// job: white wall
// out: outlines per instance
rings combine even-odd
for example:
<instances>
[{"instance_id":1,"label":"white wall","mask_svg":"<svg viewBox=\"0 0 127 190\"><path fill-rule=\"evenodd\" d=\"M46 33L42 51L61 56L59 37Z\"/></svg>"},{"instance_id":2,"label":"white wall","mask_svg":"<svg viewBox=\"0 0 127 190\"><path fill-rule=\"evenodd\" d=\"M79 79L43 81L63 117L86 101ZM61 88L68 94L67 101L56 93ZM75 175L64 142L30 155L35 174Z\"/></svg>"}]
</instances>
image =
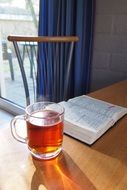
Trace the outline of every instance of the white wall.
<instances>
[{"instance_id":1,"label":"white wall","mask_svg":"<svg viewBox=\"0 0 127 190\"><path fill-rule=\"evenodd\" d=\"M122 80L127 79L127 0L96 0L96 12L95 23L94 40L93 55L92 66L92 70L91 91L92 91L109 85Z\"/></svg>"},{"instance_id":2,"label":"white wall","mask_svg":"<svg viewBox=\"0 0 127 190\"><path fill-rule=\"evenodd\" d=\"M18 35L37 35L37 29L35 27L34 23L32 19L32 17L28 16L23 16L7 15L0 15L0 29L1 35L3 39L7 39L7 36L11 34Z\"/></svg>"},{"instance_id":3,"label":"white wall","mask_svg":"<svg viewBox=\"0 0 127 190\"><path fill-rule=\"evenodd\" d=\"M32 19L32 17L28 16L23 16L19 15L21 16L9 15L0 15L0 26L1 40L7 40L7 43L8 41L8 47L11 48L11 49L14 54L12 55L15 55L13 45L11 42L10 43L7 39L8 35L13 35L11 34L16 35L31 35L36 36L38 33L37 28L36 28Z\"/></svg>"},{"instance_id":4,"label":"white wall","mask_svg":"<svg viewBox=\"0 0 127 190\"><path fill-rule=\"evenodd\" d=\"M34 35L36 34L36 30L34 26L33 21L25 21L19 20L21 21L13 20L14 21L6 20L0 20L0 27L1 33L3 37L4 38L5 38L10 34L25 35Z\"/></svg>"}]
</instances>

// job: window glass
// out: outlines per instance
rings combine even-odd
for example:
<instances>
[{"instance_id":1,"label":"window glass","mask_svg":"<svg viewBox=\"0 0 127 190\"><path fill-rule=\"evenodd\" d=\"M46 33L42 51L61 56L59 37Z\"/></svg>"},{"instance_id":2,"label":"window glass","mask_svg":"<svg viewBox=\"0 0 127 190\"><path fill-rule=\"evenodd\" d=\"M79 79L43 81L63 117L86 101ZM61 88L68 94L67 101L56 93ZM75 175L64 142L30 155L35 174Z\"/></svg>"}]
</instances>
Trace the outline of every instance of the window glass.
<instances>
[{"instance_id":1,"label":"window glass","mask_svg":"<svg viewBox=\"0 0 127 190\"><path fill-rule=\"evenodd\" d=\"M0 107L4 100L8 101L11 104L18 105L24 107L25 107L26 104L25 99L24 88L20 71L16 55L13 46L13 44L7 40L7 36L11 34L16 35L31 35L36 36L38 33L38 26L39 4L39 0L21 0L23 1L15 0L1 0L0 3L0 99L2 99L2 101L0 101ZM24 63L28 69L28 72L30 72L30 65L27 65L27 63ZM21 52L23 47L24 46L21 46ZM29 80L31 83L31 78Z\"/></svg>"}]
</instances>

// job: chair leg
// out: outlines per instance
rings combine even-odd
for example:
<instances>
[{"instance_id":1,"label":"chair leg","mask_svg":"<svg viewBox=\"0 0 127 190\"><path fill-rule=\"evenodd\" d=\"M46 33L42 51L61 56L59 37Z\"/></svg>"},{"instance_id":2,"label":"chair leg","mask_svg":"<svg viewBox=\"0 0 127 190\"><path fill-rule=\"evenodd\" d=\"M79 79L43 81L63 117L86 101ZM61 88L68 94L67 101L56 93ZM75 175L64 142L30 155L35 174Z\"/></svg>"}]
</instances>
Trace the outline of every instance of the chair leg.
<instances>
[{"instance_id":1,"label":"chair leg","mask_svg":"<svg viewBox=\"0 0 127 190\"><path fill-rule=\"evenodd\" d=\"M14 70L12 60L12 54L10 53L8 53L9 66L10 68L11 79L14 80Z\"/></svg>"}]
</instances>

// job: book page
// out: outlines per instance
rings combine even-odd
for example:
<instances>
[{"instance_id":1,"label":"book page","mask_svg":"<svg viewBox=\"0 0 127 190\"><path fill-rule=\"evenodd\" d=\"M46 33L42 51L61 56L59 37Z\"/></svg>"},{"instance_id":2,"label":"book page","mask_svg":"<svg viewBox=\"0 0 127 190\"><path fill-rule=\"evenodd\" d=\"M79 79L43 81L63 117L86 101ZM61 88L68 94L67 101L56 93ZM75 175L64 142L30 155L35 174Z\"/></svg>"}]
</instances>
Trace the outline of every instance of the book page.
<instances>
[{"instance_id":1,"label":"book page","mask_svg":"<svg viewBox=\"0 0 127 190\"><path fill-rule=\"evenodd\" d=\"M90 111L91 112L101 114L113 119L116 121L118 118L119 120L119 113L121 118L122 115L121 114L123 111L123 114L127 113L127 108L121 107L104 101L100 100L84 95L82 96L76 97L69 100L68 102L70 102L74 104L84 108Z\"/></svg>"},{"instance_id":2,"label":"book page","mask_svg":"<svg viewBox=\"0 0 127 190\"><path fill-rule=\"evenodd\" d=\"M75 125L79 126L88 130L94 130L92 131L96 132L107 126L110 121L111 123L111 118L107 118L107 116L103 114L103 115L98 113L89 111L88 109L83 109L85 108L79 105L74 104L71 102L62 102L60 103L65 109L65 120Z\"/></svg>"},{"instance_id":3,"label":"book page","mask_svg":"<svg viewBox=\"0 0 127 190\"><path fill-rule=\"evenodd\" d=\"M114 123L127 113L127 108L121 107L101 100L97 99L84 95L82 96L81 96L70 99L66 102L64 101L59 103L65 108L65 123L69 122L67 123L69 124L65 126L65 133L68 134L89 144L91 144L106 132L110 127L114 125Z\"/></svg>"}]
</instances>

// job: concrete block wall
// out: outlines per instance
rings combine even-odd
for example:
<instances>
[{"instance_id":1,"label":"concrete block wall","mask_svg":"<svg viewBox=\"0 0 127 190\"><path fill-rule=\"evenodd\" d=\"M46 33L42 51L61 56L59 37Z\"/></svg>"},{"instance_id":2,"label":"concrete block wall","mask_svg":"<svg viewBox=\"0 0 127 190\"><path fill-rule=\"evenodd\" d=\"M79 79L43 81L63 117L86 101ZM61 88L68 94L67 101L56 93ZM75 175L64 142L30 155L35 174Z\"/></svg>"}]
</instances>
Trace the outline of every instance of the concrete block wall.
<instances>
[{"instance_id":1,"label":"concrete block wall","mask_svg":"<svg viewBox=\"0 0 127 190\"><path fill-rule=\"evenodd\" d=\"M95 19L94 40L93 50L92 67L91 87L91 91L97 90L98 89L112 84L119 81L127 79L127 0L96 0L96 12Z\"/></svg>"}]
</instances>

